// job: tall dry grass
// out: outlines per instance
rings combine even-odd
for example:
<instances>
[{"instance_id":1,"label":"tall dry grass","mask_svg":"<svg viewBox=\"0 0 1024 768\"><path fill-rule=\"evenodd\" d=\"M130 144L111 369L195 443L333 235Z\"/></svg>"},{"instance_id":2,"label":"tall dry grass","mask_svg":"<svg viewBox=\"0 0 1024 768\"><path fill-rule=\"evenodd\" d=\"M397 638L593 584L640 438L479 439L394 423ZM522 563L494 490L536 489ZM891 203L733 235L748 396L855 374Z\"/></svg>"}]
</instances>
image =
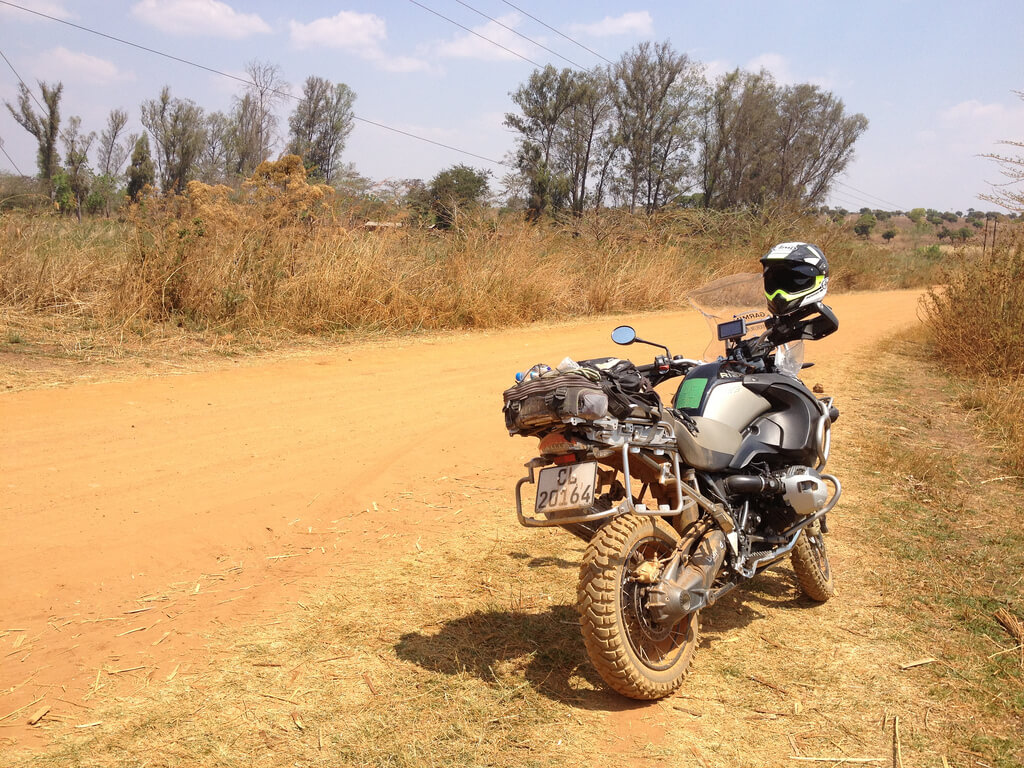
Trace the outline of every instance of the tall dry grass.
<instances>
[{"instance_id":1,"label":"tall dry grass","mask_svg":"<svg viewBox=\"0 0 1024 768\"><path fill-rule=\"evenodd\" d=\"M984 410L1008 447L1008 458L1017 474L1024 475L1024 231L1018 225L1008 231L997 247L983 254L962 254L961 260L949 271L943 287L929 291L923 302L924 313L935 353L945 364L970 376L971 380L962 397L964 404Z\"/></svg>"},{"instance_id":2,"label":"tall dry grass","mask_svg":"<svg viewBox=\"0 0 1024 768\"><path fill-rule=\"evenodd\" d=\"M390 332L493 327L622 311L655 310L686 306L686 292L718 273L757 270L757 258L777 242L796 239L818 242L832 258L836 287L862 283L866 270L887 286L904 285L904 272L922 280L920 266L876 255L866 262L864 249L848 245L846 232L827 222L782 209L763 213L684 210L647 217L612 210L559 224L534 226L512 217L483 216L461 220L454 231L436 232L410 227L373 232L349 225L329 188L308 183L297 157L264 164L240 191L192 182L183 196L146 198L122 221L75 222L53 215L11 213L0 216L0 310L19 316L19 329L40 322L72 318L101 333L146 335L169 324L189 330L319 334L341 331Z\"/></svg>"}]
</instances>

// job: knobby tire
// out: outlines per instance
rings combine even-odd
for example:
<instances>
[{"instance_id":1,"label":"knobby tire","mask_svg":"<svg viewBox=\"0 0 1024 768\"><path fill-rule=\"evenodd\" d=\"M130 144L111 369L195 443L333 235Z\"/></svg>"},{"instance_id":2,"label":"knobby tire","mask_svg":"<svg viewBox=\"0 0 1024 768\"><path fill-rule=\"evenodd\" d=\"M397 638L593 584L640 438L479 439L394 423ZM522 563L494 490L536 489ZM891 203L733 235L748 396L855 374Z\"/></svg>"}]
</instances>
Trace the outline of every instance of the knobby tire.
<instances>
[{"instance_id":1,"label":"knobby tire","mask_svg":"<svg viewBox=\"0 0 1024 768\"><path fill-rule=\"evenodd\" d=\"M644 634L644 622L650 620L636 591L644 588L630 579L631 558L656 556L661 558L671 554L679 540L678 534L660 518L634 515L626 515L612 519L600 528L588 544L581 564L577 604L584 643L593 665L608 685L621 694L633 699L648 700L663 698L680 687L688 670L698 643L699 619L697 613L689 614L671 628L658 628L648 624L651 634ZM665 658L644 659L646 643Z\"/></svg>"}]
</instances>

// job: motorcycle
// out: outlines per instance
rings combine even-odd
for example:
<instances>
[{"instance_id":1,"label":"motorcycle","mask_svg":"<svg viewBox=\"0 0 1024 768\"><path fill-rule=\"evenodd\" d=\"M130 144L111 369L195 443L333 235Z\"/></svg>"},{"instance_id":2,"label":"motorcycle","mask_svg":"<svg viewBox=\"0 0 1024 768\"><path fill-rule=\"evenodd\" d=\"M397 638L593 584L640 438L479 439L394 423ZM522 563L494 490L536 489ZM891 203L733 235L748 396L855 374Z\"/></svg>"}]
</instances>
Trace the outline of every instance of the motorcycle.
<instances>
[{"instance_id":1,"label":"motorcycle","mask_svg":"<svg viewBox=\"0 0 1024 768\"><path fill-rule=\"evenodd\" d=\"M518 522L527 527L559 526L587 542L579 573L577 607L585 648L596 670L612 689L635 700L662 699L681 687L699 641L699 613L743 583L789 555L803 594L815 601L828 601L835 589L825 544L827 517L842 495L839 479L823 472L829 455L831 427L839 415L831 397L817 397L797 378L803 364L803 341L820 339L839 328L834 313L820 302L781 317L754 306L765 301L758 274L734 276L715 281L689 297L716 331L703 361L672 355L667 346L642 339L628 324L614 329L610 337L618 345L647 344L661 349L652 363L640 365L614 357L576 362L567 357L555 370L538 364L504 394L504 414L509 434L540 438L538 456L526 463L527 473L514 487ZM682 378L668 406L655 386ZM527 487L533 492L532 511L523 499Z\"/></svg>"}]
</instances>

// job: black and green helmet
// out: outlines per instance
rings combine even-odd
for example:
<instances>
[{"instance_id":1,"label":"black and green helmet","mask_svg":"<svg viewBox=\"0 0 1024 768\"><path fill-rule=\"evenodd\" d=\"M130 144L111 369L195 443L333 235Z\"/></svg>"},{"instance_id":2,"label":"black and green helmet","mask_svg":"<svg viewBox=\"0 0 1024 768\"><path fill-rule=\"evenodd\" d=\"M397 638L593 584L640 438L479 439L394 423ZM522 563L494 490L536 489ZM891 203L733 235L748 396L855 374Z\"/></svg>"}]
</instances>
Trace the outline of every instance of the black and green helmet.
<instances>
[{"instance_id":1,"label":"black and green helmet","mask_svg":"<svg viewBox=\"0 0 1024 768\"><path fill-rule=\"evenodd\" d=\"M829 269L827 261L821 249L811 243L789 242L777 245L761 258L765 293L769 307L774 314L783 315L822 300L827 291Z\"/></svg>"}]
</instances>

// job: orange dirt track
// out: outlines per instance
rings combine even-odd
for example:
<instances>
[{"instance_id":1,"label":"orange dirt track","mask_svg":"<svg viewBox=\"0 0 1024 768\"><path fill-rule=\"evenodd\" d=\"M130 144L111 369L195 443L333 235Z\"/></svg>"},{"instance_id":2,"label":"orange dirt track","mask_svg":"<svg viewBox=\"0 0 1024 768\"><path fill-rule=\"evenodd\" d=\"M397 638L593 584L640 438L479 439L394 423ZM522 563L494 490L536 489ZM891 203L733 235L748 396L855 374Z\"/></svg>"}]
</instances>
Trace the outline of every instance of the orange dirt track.
<instances>
[{"instance_id":1,"label":"orange dirt track","mask_svg":"<svg viewBox=\"0 0 1024 768\"><path fill-rule=\"evenodd\" d=\"M41 735L25 724L36 702L45 700L69 722L88 718L88 691L102 682L109 689L120 676L166 674L203 651L203 632L216 625L237 626L273 612L313 583L329 583L332 572L365 565L388 549L383 533L443 536L454 520L438 521L427 503L415 513L389 511L403 494L430 500L443 480L508 487L496 496L509 506L509 525L515 525L510 492L535 441L508 438L501 415L501 391L512 384L514 372L542 360L554 366L567 354L579 359L625 353L607 335L618 322L631 320L642 337L667 342L675 353L700 357L709 332L697 314L684 312L396 341L226 367L217 371L0 394L0 524L2 528L0 641L0 740L21 747L41 746ZM841 332L807 349L823 375L837 375L839 361L916 320L917 292L836 295L830 302L841 321ZM647 363L655 350L638 345L627 350L633 360ZM471 526L471 507L457 521Z\"/></svg>"}]
</instances>

